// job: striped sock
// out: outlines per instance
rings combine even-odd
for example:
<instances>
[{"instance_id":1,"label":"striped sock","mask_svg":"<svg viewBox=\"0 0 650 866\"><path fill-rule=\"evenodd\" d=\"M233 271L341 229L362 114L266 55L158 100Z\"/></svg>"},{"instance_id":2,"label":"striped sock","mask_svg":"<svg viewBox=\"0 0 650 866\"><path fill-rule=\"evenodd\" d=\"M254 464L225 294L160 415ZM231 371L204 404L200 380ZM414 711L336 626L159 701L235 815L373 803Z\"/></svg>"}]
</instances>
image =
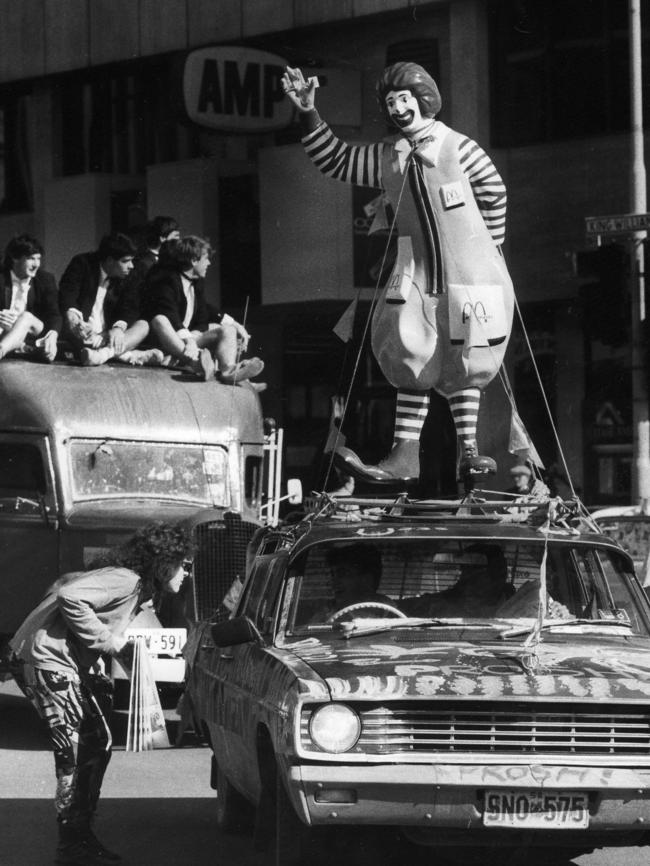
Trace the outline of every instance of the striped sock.
<instances>
[{"instance_id":1,"label":"striped sock","mask_svg":"<svg viewBox=\"0 0 650 866\"><path fill-rule=\"evenodd\" d=\"M476 435L477 423L480 401L480 388L467 388L449 395L448 401L454 422L457 436L464 448L471 447L476 447Z\"/></svg>"},{"instance_id":2,"label":"striped sock","mask_svg":"<svg viewBox=\"0 0 650 866\"><path fill-rule=\"evenodd\" d=\"M394 440L414 440L419 441L421 432L428 412L430 399L428 392L400 389L397 394L396 417L395 421Z\"/></svg>"}]
</instances>

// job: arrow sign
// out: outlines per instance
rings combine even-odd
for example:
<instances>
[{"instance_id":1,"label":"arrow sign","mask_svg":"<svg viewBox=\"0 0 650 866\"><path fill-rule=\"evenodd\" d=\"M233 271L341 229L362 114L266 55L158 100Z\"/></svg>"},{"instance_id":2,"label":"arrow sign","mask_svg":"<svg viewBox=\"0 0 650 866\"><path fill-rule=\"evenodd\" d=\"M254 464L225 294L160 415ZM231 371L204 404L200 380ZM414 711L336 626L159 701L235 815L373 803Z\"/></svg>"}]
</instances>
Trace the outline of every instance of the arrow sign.
<instances>
[{"instance_id":1,"label":"arrow sign","mask_svg":"<svg viewBox=\"0 0 650 866\"><path fill-rule=\"evenodd\" d=\"M625 234L650 229L650 214L644 213L642 214L632 214L614 215L594 217L585 217L586 234L590 235L604 235Z\"/></svg>"}]
</instances>

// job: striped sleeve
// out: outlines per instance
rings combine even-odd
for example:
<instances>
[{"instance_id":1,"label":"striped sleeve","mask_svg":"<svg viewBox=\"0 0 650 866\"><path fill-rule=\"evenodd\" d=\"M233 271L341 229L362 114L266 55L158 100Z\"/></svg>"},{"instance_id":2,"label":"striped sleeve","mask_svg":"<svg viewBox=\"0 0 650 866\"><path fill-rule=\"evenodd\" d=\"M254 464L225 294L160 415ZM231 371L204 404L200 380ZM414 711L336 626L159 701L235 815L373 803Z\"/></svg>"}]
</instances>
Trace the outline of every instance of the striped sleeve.
<instances>
[{"instance_id":1,"label":"striped sleeve","mask_svg":"<svg viewBox=\"0 0 650 866\"><path fill-rule=\"evenodd\" d=\"M321 122L315 130L303 138L302 142L306 152L316 167L324 174L332 178L351 184L378 188L382 186L381 158L383 146L381 142L368 145L349 145L337 138L325 122Z\"/></svg>"},{"instance_id":2,"label":"striped sleeve","mask_svg":"<svg viewBox=\"0 0 650 866\"><path fill-rule=\"evenodd\" d=\"M468 178L476 201L486 225L496 245L501 245L505 238L505 232L507 197L506 189L502 179L491 160L481 147L469 138L463 138L459 145L459 157L462 170Z\"/></svg>"}]
</instances>

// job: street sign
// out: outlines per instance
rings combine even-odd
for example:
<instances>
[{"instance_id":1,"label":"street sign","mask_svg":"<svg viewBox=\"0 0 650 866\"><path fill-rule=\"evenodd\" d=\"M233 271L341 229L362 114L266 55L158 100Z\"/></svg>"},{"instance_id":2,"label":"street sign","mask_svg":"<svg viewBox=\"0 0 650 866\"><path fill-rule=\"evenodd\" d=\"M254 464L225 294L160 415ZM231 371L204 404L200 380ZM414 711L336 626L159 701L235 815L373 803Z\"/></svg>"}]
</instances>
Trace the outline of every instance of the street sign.
<instances>
[{"instance_id":1,"label":"street sign","mask_svg":"<svg viewBox=\"0 0 650 866\"><path fill-rule=\"evenodd\" d=\"M646 213L640 214L630 214L589 217L585 218L586 233L589 235L607 235L626 234L646 230L650 228L650 214Z\"/></svg>"}]
</instances>

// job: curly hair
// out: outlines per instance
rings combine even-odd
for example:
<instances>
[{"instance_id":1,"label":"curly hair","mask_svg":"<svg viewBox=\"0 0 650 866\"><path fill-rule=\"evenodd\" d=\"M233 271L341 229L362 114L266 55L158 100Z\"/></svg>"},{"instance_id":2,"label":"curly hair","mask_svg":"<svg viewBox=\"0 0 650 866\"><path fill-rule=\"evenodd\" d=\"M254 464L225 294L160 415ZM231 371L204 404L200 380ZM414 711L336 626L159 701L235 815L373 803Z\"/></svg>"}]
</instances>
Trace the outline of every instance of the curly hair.
<instances>
[{"instance_id":1,"label":"curly hair","mask_svg":"<svg viewBox=\"0 0 650 866\"><path fill-rule=\"evenodd\" d=\"M43 245L35 238L27 234L14 236L8 243L4 253L3 266L7 269L11 268L14 262L24 257L28 257L36 254L43 255Z\"/></svg>"},{"instance_id":2,"label":"curly hair","mask_svg":"<svg viewBox=\"0 0 650 866\"><path fill-rule=\"evenodd\" d=\"M417 100L423 117L434 117L441 110L442 100L436 82L422 66L411 62L398 62L385 68L376 86L377 97L382 111L388 121L389 119L385 102L385 98L390 91L409 90Z\"/></svg>"},{"instance_id":3,"label":"curly hair","mask_svg":"<svg viewBox=\"0 0 650 866\"><path fill-rule=\"evenodd\" d=\"M180 524L170 524L162 522L155 522L141 528L122 544L106 552L91 564L91 568L118 566L129 568L141 577L143 594L151 596L162 587L166 580L171 576L173 569L185 559L191 557L194 552L194 544L189 531Z\"/></svg>"}]
</instances>

